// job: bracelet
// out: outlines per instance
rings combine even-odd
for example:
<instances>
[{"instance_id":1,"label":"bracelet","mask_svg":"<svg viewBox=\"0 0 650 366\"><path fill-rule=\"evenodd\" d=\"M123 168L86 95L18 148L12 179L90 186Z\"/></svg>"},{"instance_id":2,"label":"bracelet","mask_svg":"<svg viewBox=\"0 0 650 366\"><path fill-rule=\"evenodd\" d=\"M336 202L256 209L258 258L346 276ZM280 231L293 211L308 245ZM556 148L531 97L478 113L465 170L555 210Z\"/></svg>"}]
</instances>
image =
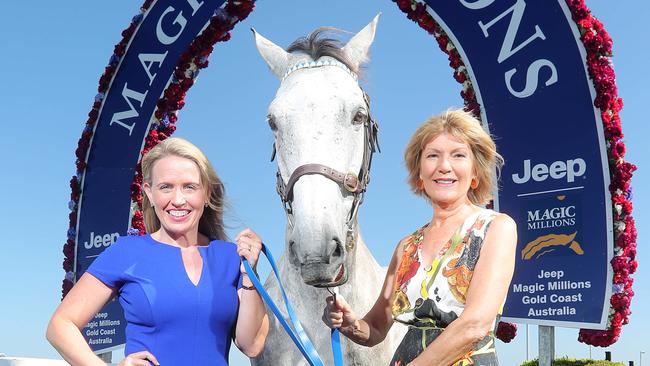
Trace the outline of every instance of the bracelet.
<instances>
[{"instance_id":1,"label":"bracelet","mask_svg":"<svg viewBox=\"0 0 650 366\"><path fill-rule=\"evenodd\" d=\"M255 286L254 285L250 286L246 286L242 284L241 288L245 290L256 290Z\"/></svg>"}]
</instances>

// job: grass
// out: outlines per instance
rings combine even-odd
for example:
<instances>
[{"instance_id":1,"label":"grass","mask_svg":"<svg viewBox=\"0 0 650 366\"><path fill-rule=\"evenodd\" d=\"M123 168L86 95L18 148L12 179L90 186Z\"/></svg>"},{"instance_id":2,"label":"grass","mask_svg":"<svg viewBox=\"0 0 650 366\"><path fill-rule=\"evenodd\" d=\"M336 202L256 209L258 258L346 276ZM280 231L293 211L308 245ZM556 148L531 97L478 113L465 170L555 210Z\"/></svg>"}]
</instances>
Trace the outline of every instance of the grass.
<instances>
[{"instance_id":1,"label":"grass","mask_svg":"<svg viewBox=\"0 0 650 366\"><path fill-rule=\"evenodd\" d=\"M551 365L554 366L625 366L624 363L600 360L580 359L573 359L564 357L564 358L555 359ZM534 359L536 360L526 361L519 366L539 366L538 360Z\"/></svg>"}]
</instances>

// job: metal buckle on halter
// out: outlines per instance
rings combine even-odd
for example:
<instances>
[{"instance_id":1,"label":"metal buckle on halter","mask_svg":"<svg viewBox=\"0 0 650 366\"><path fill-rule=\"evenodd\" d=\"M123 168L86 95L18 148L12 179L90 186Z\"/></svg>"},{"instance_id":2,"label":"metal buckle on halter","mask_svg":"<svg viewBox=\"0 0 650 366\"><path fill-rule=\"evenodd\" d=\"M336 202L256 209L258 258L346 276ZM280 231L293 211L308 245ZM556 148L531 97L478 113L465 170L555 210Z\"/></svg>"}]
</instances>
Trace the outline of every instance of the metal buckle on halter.
<instances>
[{"instance_id":1,"label":"metal buckle on halter","mask_svg":"<svg viewBox=\"0 0 650 366\"><path fill-rule=\"evenodd\" d=\"M283 203L287 201L287 199L285 193L286 187L284 183L283 179L279 171L279 169L276 173L276 191L277 193L280 197Z\"/></svg>"},{"instance_id":2,"label":"metal buckle on halter","mask_svg":"<svg viewBox=\"0 0 650 366\"><path fill-rule=\"evenodd\" d=\"M346 190L351 193L356 193L356 192L359 187L359 180L356 175L356 174L352 172L347 172L349 173L346 173L343 179L343 185ZM348 183L348 179L349 177L353 177L355 182L356 182L353 187Z\"/></svg>"},{"instance_id":3,"label":"metal buckle on halter","mask_svg":"<svg viewBox=\"0 0 650 366\"><path fill-rule=\"evenodd\" d=\"M346 250L350 251L354 249L356 241L356 236L352 228L349 228L346 233Z\"/></svg>"}]
</instances>

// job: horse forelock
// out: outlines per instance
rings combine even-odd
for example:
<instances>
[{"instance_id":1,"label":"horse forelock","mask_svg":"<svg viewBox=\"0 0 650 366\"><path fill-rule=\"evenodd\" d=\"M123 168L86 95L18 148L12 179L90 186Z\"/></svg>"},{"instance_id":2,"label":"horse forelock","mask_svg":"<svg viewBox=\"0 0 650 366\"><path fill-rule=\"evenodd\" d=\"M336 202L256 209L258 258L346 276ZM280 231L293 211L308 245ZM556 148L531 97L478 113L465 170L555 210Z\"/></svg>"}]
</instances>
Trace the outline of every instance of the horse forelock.
<instances>
[{"instance_id":1,"label":"horse forelock","mask_svg":"<svg viewBox=\"0 0 650 366\"><path fill-rule=\"evenodd\" d=\"M297 39L287 48L287 52L292 53L304 53L310 57L315 61L325 56L333 58L342 63L355 74L359 74L360 70L359 67L349 60L342 50L343 45L341 41L337 39L327 37L327 32L345 32L339 29L328 27L319 27L308 35Z\"/></svg>"}]
</instances>

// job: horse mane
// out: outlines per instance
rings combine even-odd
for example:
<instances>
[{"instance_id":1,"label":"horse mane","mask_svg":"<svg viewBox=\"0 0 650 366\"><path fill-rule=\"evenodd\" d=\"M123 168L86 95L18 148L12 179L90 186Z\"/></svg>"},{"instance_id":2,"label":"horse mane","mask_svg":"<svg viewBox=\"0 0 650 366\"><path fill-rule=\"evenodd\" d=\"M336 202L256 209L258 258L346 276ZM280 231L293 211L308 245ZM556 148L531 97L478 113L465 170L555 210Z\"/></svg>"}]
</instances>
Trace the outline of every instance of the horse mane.
<instances>
[{"instance_id":1,"label":"horse mane","mask_svg":"<svg viewBox=\"0 0 650 366\"><path fill-rule=\"evenodd\" d=\"M287 48L287 52L292 53L300 52L309 56L315 61L324 56L332 57L342 63L353 72L358 74L360 70L357 66L350 62L342 50L343 45L340 40L327 37L326 33L334 31L341 33L345 31L330 27L319 27L306 36L298 38Z\"/></svg>"}]
</instances>

